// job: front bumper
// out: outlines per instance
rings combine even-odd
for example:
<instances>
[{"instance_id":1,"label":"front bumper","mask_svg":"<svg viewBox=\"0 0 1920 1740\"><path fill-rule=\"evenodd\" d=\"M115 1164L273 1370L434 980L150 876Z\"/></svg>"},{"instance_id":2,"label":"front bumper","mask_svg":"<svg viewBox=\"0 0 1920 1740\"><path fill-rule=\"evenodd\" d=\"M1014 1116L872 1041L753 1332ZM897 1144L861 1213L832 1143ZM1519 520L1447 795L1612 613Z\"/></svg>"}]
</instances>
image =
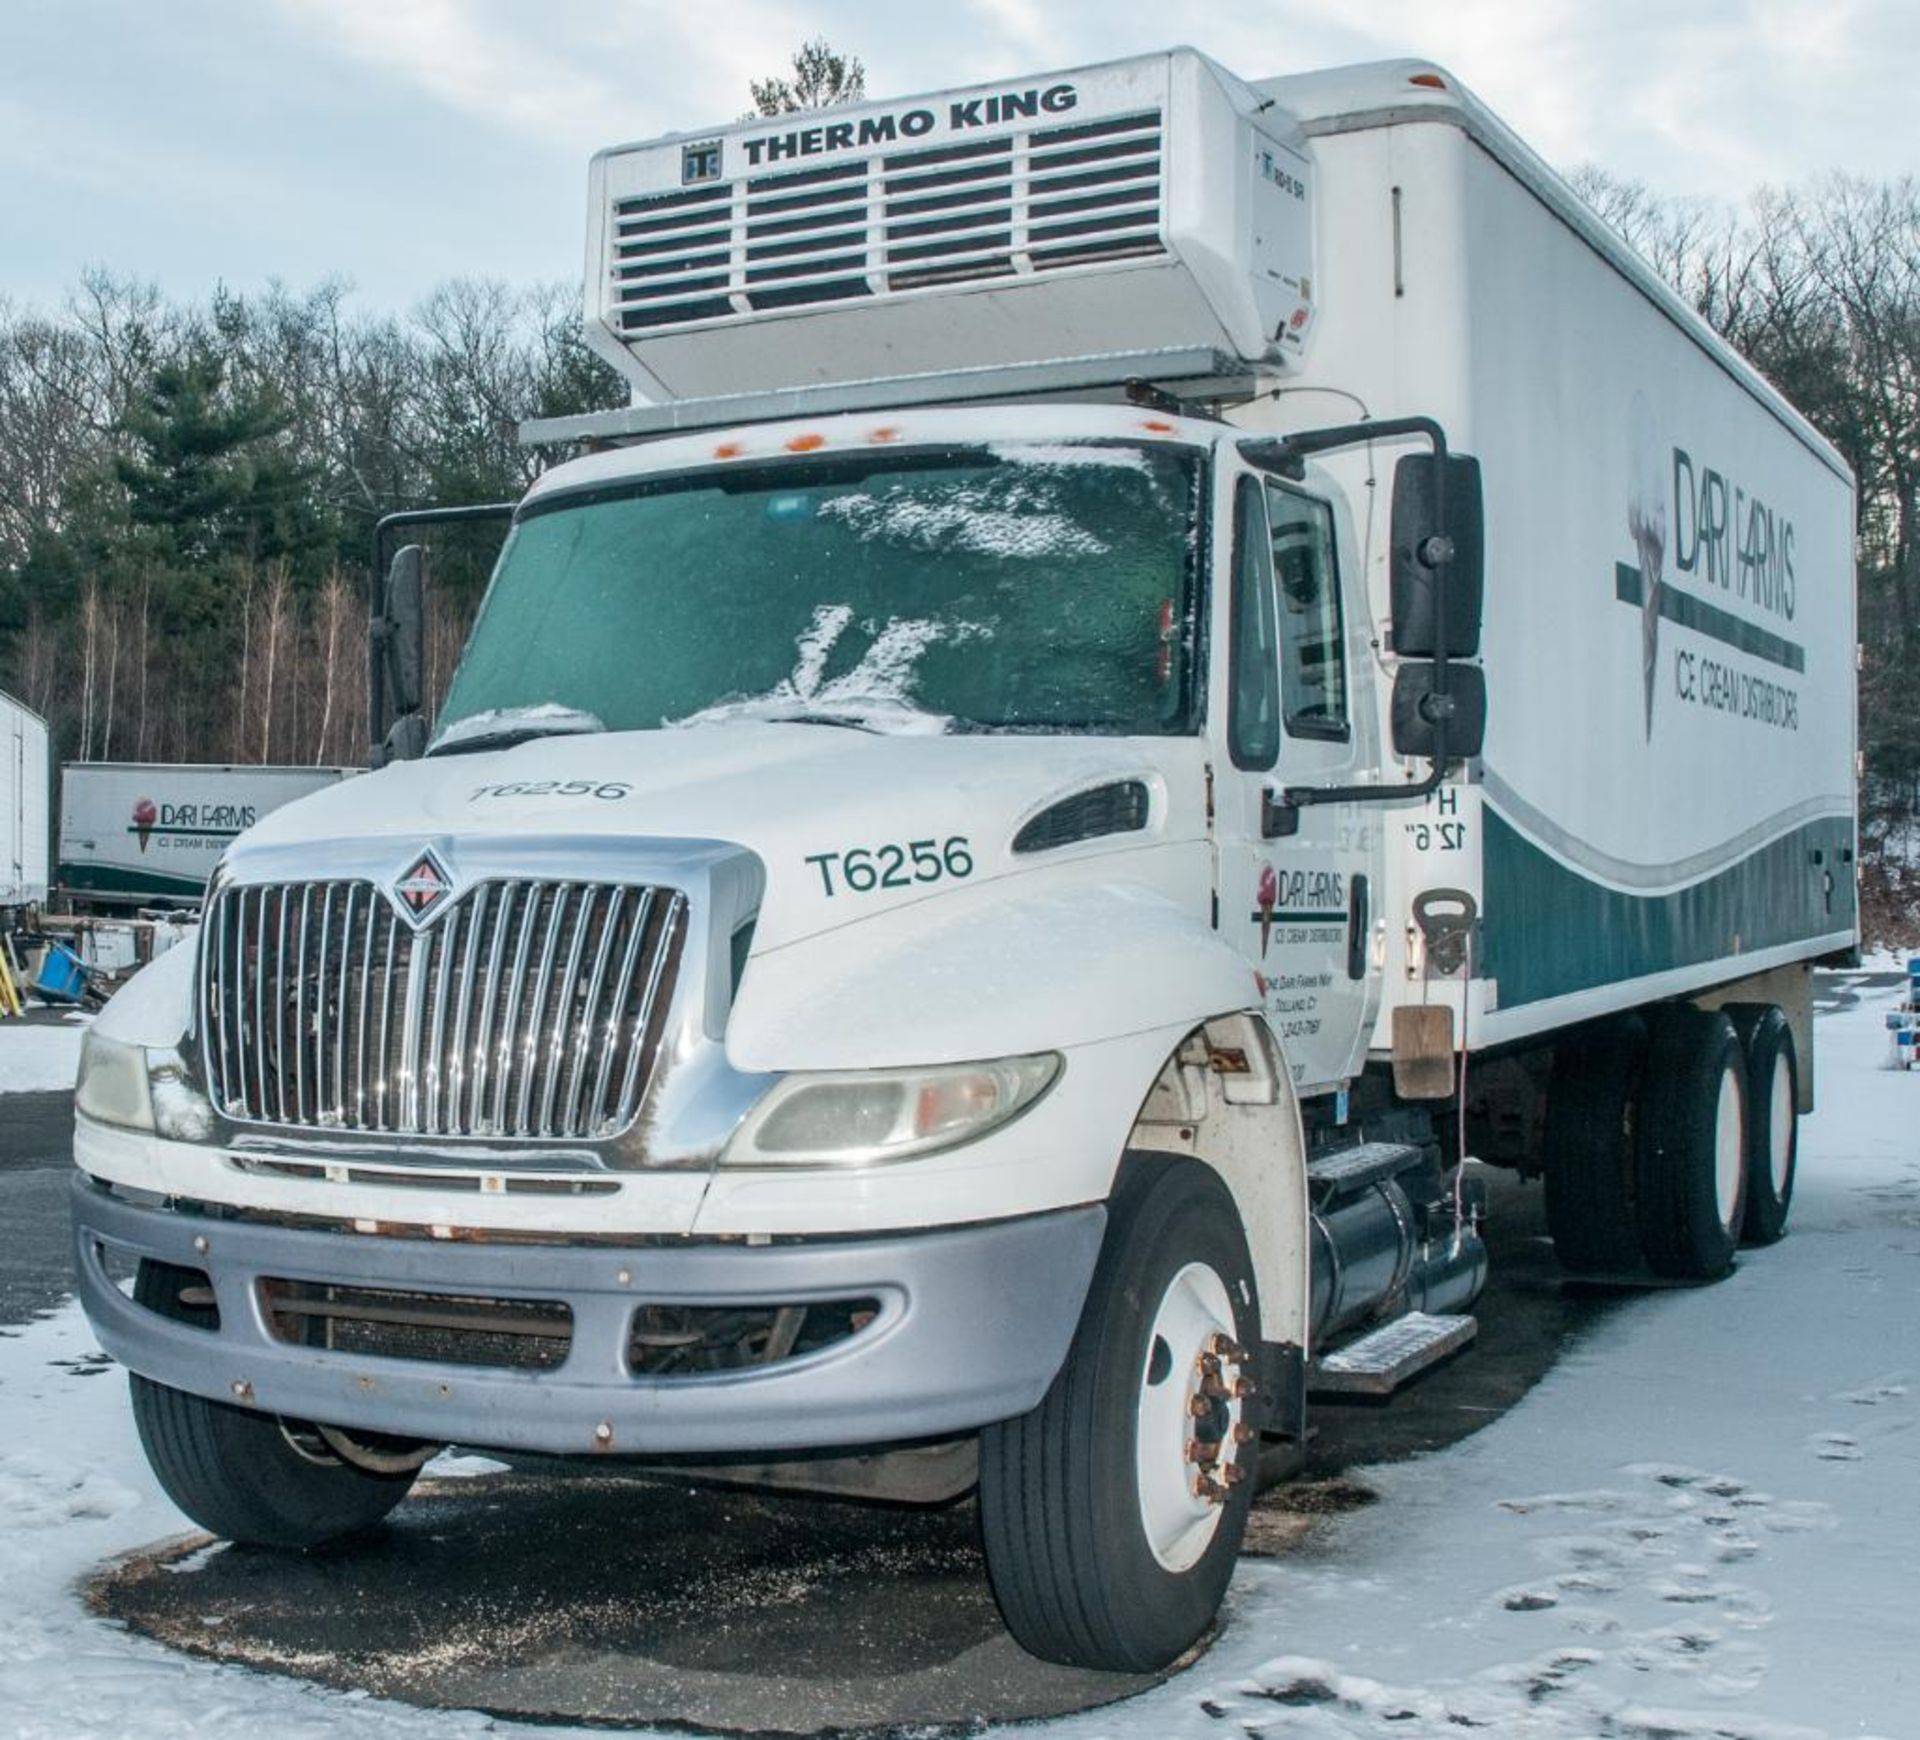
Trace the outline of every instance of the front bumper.
<instances>
[{"instance_id":1,"label":"front bumper","mask_svg":"<svg viewBox=\"0 0 1920 1740\"><path fill-rule=\"evenodd\" d=\"M476 1447L563 1453L747 1453L864 1446L952 1435L1025 1412L1038 1403L1066 1355L1099 1251L1106 1211L1098 1205L963 1227L848 1240L631 1246L451 1242L304 1229L228 1219L133 1203L78 1175L71 1189L80 1295L104 1349L131 1370L166 1386L292 1418ZM295 1344L274 1334L261 1282L267 1279L440 1295L565 1302L573 1316L564 1362L542 1372L356 1353ZM823 1349L763 1366L691 1376L637 1377L627 1357L634 1312L643 1304L753 1307L859 1296L880 1302L872 1323ZM218 1304L217 1330L162 1316L125 1296L107 1273L106 1249L206 1273Z\"/></svg>"}]
</instances>

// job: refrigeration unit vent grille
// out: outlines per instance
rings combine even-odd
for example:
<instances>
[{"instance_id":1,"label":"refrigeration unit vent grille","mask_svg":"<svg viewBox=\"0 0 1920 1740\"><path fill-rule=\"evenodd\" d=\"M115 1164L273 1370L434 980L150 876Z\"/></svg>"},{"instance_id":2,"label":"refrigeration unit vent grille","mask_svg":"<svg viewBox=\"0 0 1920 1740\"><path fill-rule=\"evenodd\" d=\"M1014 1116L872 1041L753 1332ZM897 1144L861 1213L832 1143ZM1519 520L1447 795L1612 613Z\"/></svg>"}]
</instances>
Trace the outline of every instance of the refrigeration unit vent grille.
<instances>
[{"instance_id":1,"label":"refrigeration unit vent grille","mask_svg":"<svg viewBox=\"0 0 1920 1740\"><path fill-rule=\"evenodd\" d=\"M1009 279L1165 252L1162 203L1163 116L1156 110L902 152L613 201L609 242L612 314L620 329L630 334L979 280Z\"/></svg>"}]
</instances>

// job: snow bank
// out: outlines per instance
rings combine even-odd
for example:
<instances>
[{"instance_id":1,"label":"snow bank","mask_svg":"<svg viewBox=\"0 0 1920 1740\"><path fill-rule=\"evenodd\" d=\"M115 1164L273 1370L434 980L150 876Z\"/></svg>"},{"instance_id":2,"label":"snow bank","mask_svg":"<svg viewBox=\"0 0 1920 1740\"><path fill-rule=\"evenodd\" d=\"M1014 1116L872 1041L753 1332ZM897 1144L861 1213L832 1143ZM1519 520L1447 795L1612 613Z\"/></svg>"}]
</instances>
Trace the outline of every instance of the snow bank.
<instances>
[{"instance_id":1,"label":"snow bank","mask_svg":"<svg viewBox=\"0 0 1920 1740\"><path fill-rule=\"evenodd\" d=\"M85 1023L69 1022L57 1026L24 1023L16 1020L0 1020L0 1093L70 1089L74 1084Z\"/></svg>"}]
</instances>

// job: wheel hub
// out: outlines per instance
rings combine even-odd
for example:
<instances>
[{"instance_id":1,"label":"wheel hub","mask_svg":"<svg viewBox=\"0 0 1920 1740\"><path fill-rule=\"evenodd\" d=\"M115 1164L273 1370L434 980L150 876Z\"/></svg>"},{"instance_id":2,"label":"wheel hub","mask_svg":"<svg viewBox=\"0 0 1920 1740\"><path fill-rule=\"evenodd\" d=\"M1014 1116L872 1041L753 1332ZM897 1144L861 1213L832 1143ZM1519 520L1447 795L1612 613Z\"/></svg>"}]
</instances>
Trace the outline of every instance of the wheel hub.
<instances>
[{"instance_id":1,"label":"wheel hub","mask_svg":"<svg viewBox=\"0 0 1920 1740\"><path fill-rule=\"evenodd\" d=\"M1233 1311L1224 1281L1208 1265L1191 1263L1170 1281L1155 1317L1140 1391L1136 1444L1136 1469L1142 1522L1148 1543L1162 1566L1178 1573L1200 1560L1216 1532L1225 1503L1251 1472L1256 1434L1246 1417L1254 1388L1249 1353L1235 1340Z\"/></svg>"}]
</instances>

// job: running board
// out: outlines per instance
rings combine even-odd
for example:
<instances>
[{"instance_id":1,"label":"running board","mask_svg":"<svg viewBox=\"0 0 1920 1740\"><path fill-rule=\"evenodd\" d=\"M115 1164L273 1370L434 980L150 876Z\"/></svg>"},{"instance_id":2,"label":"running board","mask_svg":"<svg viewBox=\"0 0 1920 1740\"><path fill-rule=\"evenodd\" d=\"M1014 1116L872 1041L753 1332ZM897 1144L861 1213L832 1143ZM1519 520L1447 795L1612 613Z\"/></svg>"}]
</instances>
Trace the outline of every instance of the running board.
<instances>
[{"instance_id":1,"label":"running board","mask_svg":"<svg viewBox=\"0 0 1920 1740\"><path fill-rule=\"evenodd\" d=\"M1316 1361L1309 1371L1309 1390L1312 1395L1375 1398L1390 1395L1415 1377L1470 1344L1477 1334L1477 1320L1471 1315L1431 1315L1414 1311L1394 1320Z\"/></svg>"},{"instance_id":2,"label":"running board","mask_svg":"<svg viewBox=\"0 0 1920 1740\"><path fill-rule=\"evenodd\" d=\"M1323 1204L1359 1193L1374 1185L1421 1166L1424 1156L1419 1148L1391 1142L1363 1142L1327 1153L1310 1160L1306 1169L1309 1184Z\"/></svg>"}]
</instances>

